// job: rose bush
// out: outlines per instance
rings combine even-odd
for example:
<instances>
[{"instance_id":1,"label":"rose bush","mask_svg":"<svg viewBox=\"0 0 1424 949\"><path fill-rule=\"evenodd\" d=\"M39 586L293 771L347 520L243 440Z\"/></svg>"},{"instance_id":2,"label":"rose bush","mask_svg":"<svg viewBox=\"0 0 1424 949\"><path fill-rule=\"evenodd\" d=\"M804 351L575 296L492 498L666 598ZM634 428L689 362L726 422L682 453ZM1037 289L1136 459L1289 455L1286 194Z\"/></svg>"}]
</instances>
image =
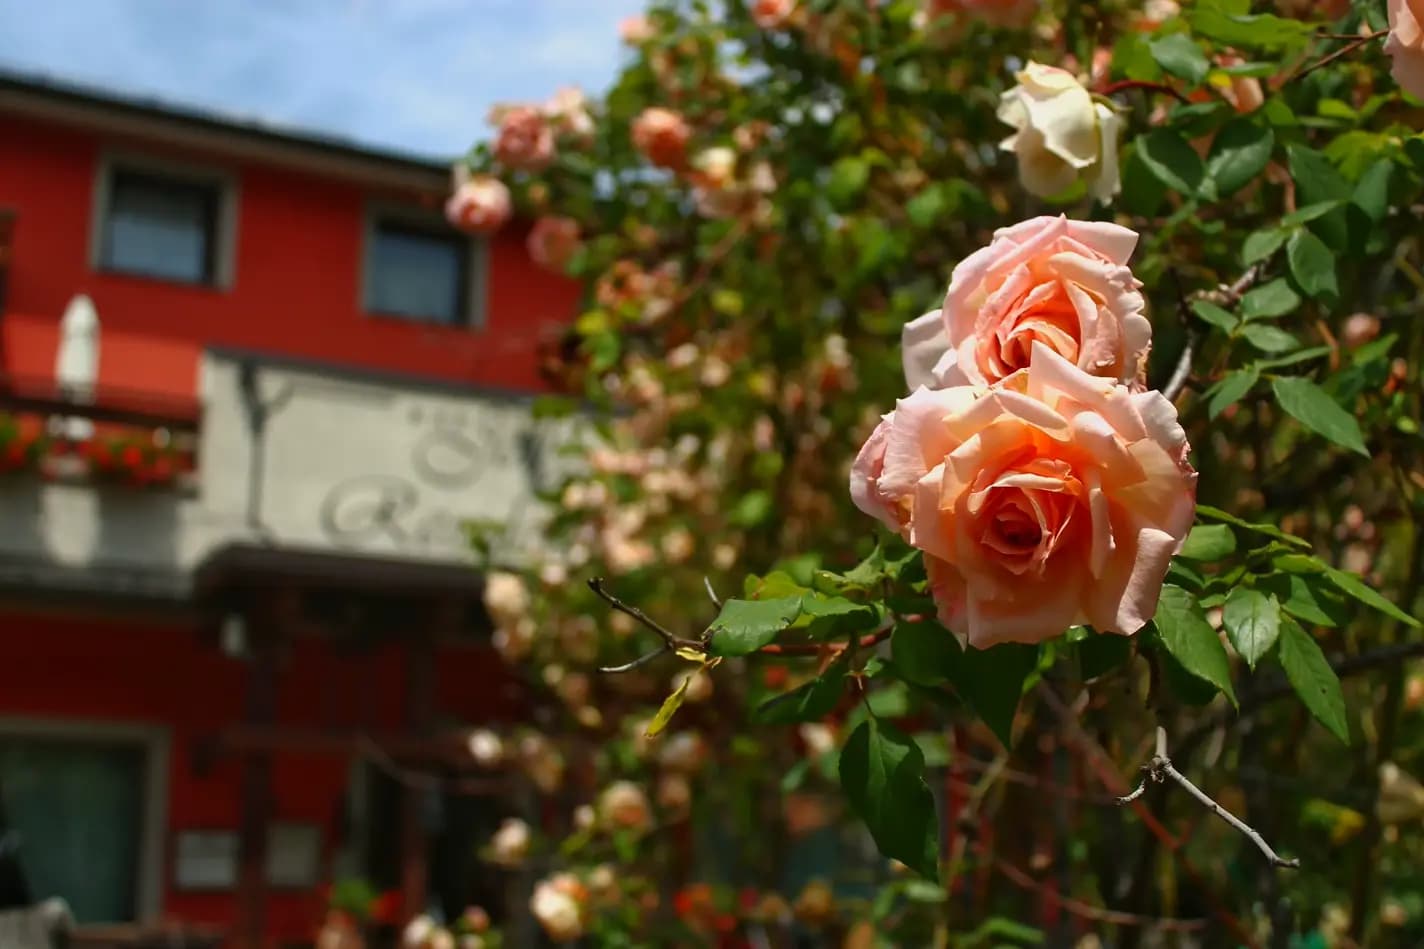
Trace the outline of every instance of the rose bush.
<instances>
[{"instance_id":1,"label":"rose bush","mask_svg":"<svg viewBox=\"0 0 1424 949\"><path fill-rule=\"evenodd\" d=\"M500 762L541 804L524 868L545 882L537 920L549 935L602 945L983 944L996 940L1155 945L1182 929L1205 945L1413 943L1424 937L1424 896L1414 876L1424 842L1374 809L1383 762L1417 773L1416 630L1422 501L1418 206L1424 195L1424 116L1407 96L1410 7L1379 2L1008 3L830 0L709 5L660 1L623 29L628 63L605 96L581 104L578 135L545 104L555 155L542 171L512 170L483 144L463 164L504 179L538 258L560 261L586 292L578 318L541 356L554 395L538 401L538 414L589 413L597 433L574 451L584 465L548 484L547 552L521 582L489 587L494 647L527 687L531 720L502 737ZM1172 788L1151 800L1157 823L1113 807L1150 753L1160 723L1176 766L1301 868L1277 873L1255 845ZM659 628L598 598L592 577ZM861 826L891 862L866 858ZM496 535L481 546L506 566Z\"/></svg>"}]
</instances>

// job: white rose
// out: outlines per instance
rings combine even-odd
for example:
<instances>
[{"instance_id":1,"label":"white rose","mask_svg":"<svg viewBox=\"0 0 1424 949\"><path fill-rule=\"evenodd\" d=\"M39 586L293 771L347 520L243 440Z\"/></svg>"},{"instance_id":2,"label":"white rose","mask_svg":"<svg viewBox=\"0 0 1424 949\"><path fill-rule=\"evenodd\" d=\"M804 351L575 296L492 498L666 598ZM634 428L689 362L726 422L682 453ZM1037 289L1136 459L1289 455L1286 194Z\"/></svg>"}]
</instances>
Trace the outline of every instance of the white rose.
<instances>
[{"instance_id":1,"label":"white rose","mask_svg":"<svg viewBox=\"0 0 1424 949\"><path fill-rule=\"evenodd\" d=\"M506 818L490 841L490 853L492 862L505 866L516 866L523 862L528 853L530 842L530 829L526 822L517 818Z\"/></svg>"},{"instance_id":2,"label":"white rose","mask_svg":"<svg viewBox=\"0 0 1424 949\"><path fill-rule=\"evenodd\" d=\"M582 886L568 874L561 874L541 882L535 887L530 903L531 912L552 940L559 942L571 941L580 938L583 933L582 909L579 897L583 890Z\"/></svg>"},{"instance_id":3,"label":"white rose","mask_svg":"<svg viewBox=\"0 0 1424 949\"><path fill-rule=\"evenodd\" d=\"M401 943L404 949L422 949L433 934L435 929L435 923L429 916L421 915L415 917L408 922L402 933Z\"/></svg>"},{"instance_id":4,"label":"white rose","mask_svg":"<svg viewBox=\"0 0 1424 949\"><path fill-rule=\"evenodd\" d=\"M1111 107L1096 100L1070 72L1032 62L1017 75L1019 85L1003 94L997 117L1017 130L1000 147L1017 155L1021 182L1027 191L1042 197L1052 197L1068 189L1081 177L1095 198L1108 203L1120 190L1117 151L1121 120Z\"/></svg>"},{"instance_id":5,"label":"white rose","mask_svg":"<svg viewBox=\"0 0 1424 949\"><path fill-rule=\"evenodd\" d=\"M504 753L503 743L500 737L491 731L484 729L477 729L470 734L467 740L467 747L473 759L482 767L491 768L497 766L502 761Z\"/></svg>"}]
</instances>

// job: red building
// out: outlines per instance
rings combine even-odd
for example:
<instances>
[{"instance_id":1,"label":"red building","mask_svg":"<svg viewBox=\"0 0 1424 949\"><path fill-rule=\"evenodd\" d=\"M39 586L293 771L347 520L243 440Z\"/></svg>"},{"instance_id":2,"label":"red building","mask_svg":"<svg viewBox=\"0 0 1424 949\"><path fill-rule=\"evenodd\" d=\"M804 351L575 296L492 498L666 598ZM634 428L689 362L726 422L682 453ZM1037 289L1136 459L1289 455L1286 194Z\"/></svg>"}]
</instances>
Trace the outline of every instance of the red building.
<instances>
[{"instance_id":1,"label":"red building","mask_svg":"<svg viewBox=\"0 0 1424 949\"><path fill-rule=\"evenodd\" d=\"M325 908L324 886L350 876L399 893L406 915L498 886L472 870L474 845L500 815L497 798L448 794L431 776L463 773L460 728L517 717L520 698L487 644L479 574L469 566L462 521L506 524L512 559L525 541L545 452L525 402L538 385L536 349L575 309L577 288L534 267L517 223L487 241L454 233L440 217L450 178L446 165L326 139L12 76L0 76L0 556L0 835L9 830L33 898L65 897L81 923L210 927L241 947L310 941ZM97 379L79 387L56 374L62 315L83 294L98 314Z\"/></svg>"}]
</instances>

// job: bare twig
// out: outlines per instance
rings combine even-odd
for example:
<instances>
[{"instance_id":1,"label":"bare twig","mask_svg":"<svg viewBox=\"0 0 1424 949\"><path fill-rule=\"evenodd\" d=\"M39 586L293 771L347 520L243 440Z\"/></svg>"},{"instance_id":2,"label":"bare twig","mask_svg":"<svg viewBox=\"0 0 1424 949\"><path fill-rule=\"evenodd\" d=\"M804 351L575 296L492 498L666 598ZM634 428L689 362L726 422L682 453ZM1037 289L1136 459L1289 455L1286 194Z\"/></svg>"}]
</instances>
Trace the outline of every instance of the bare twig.
<instances>
[{"instance_id":1,"label":"bare twig","mask_svg":"<svg viewBox=\"0 0 1424 949\"><path fill-rule=\"evenodd\" d=\"M626 604L603 588L603 578L595 577L588 580L588 587L614 609L624 613L655 633L663 640L666 650L690 649L701 650L704 645L698 640L685 639L676 635L649 617L637 607Z\"/></svg>"},{"instance_id":2,"label":"bare twig","mask_svg":"<svg viewBox=\"0 0 1424 949\"><path fill-rule=\"evenodd\" d=\"M1189 302L1175 268L1169 270L1176 285L1180 317L1187 321L1188 331L1186 343L1171 376L1161 391L1169 401L1174 401L1185 387L1191 373L1196 343L1196 335L1191 328ZM1219 287L1214 291L1197 294L1197 298L1210 301L1224 307L1234 306L1259 278L1262 271L1261 264L1257 264L1250 267L1232 284Z\"/></svg>"},{"instance_id":3,"label":"bare twig","mask_svg":"<svg viewBox=\"0 0 1424 949\"><path fill-rule=\"evenodd\" d=\"M669 652L668 644L664 644L655 650L621 665L613 666L599 667L599 672L613 674L627 673L634 670Z\"/></svg>"},{"instance_id":4,"label":"bare twig","mask_svg":"<svg viewBox=\"0 0 1424 949\"><path fill-rule=\"evenodd\" d=\"M713 605L720 610L724 604L715 591L708 577L704 576L704 585L707 593Z\"/></svg>"},{"instance_id":5,"label":"bare twig","mask_svg":"<svg viewBox=\"0 0 1424 949\"><path fill-rule=\"evenodd\" d=\"M1200 803L1254 843L1274 866L1284 868L1297 868L1301 865L1298 859L1281 857L1264 839L1259 832L1228 811L1176 769L1167 753L1165 728L1157 726L1156 751L1152 759L1144 768L1145 776L1141 785L1127 796L1119 799L1119 804L1126 804L1135 800L1143 794L1148 783L1161 783L1169 779L1177 783Z\"/></svg>"},{"instance_id":6,"label":"bare twig","mask_svg":"<svg viewBox=\"0 0 1424 949\"><path fill-rule=\"evenodd\" d=\"M1063 896L1055 890L1047 888L1030 874L998 857L991 858L995 868L1013 883L1023 889L1036 891L1069 914L1080 918L1113 925L1140 926L1151 929L1181 932L1201 930L1206 927L1208 919L1182 919L1157 917L1112 910L1095 906L1074 898Z\"/></svg>"}]
</instances>

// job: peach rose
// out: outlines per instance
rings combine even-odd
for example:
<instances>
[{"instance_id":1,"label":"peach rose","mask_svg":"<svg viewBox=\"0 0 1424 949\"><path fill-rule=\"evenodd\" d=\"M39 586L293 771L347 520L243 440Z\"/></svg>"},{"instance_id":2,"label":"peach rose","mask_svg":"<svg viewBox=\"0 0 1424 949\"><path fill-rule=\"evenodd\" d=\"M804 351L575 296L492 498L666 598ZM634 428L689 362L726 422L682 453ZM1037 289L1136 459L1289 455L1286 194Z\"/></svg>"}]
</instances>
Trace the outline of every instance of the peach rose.
<instances>
[{"instance_id":1,"label":"peach rose","mask_svg":"<svg viewBox=\"0 0 1424 949\"><path fill-rule=\"evenodd\" d=\"M1144 299L1127 262L1136 246L1137 232L1111 223L1077 221L1045 215L996 231L990 244L957 264L942 307L907 323L902 334L902 357L908 387L996 383L1028 365L1033 343L1042 343L1089 373L1135 385L1142 377L1151 340L1151 325L1144 313Z\"/></svg>"},{"instance_id":2,"label":"peach rose","mask_svg":"<svg viewBox=\"0 0 1424 949\"><path fill-rule=\"evenodd\" d=\"M644 110L634 121L631 131L634 146L653 164L674 169L682 167L685 161L687 143L692 132L685 119L677 112L659 107L651 107Z\"/></svg>"},{"instance_id":3,"label":"peach rose","mask_svg":"<svg viewBox=\"0 0 1424 949\"><path fill-rule=\"evenodd\" d=\"M543 108L544 113L557 131L581 139L589 139L595 130L594 120L589 110L587 97L578 87L560 87L546 102Z\"/></svg>"},{"instance_id":4,"label":"peach rose","mask_svg":"<svg viewBox=\"0 0 1424 949\"><path fill-rule=\"evenodd\" d=\"M471 176L461 168L456 170L456 188L445 204L445 215L452 225L468 233L484 235L492 234L505 224L512 212L512 200L508 188L498 179L489 175L479 175Z\"/></svg>"},{"instance_id":5,"label":"peach rose","mask_svg":"<svg viewBox=\"0 0 1424 949\"><path fill-rule=\"evenodd\" d=\"M588 898L587 890L572 873L562 872L537 883L533 891L530 902L530 911L553 942L570 942L581 938L584 932L585 908Z\"/></svg>"},{"instance_id":6,"label":"peach rose","mask_svg":"<svg viewBox=\"0 0 1424 949\"><path fill-rule=\"evenodd\" d=\"M516 106L502 111L493 148L495 158L506 166L513 169L535 171L545 168L553 160L555 152L553 129L541 110L528 106Z\"/></svg>"},{"instance_id":7,"label":"peach rose","mask_svg":"<svg viewBox=\"0 0 1424 949\"><path fill-rule=\"evenodd\" d=\"M1243 76L1225 76L1225 83L1220 88L1221 96L1238 112L1244 114L1252 112L1261 107L1265 100L1263 89L1258 78ZM1222 54L1217 61L1220 67L1231 67L1243 65L1245 61L1240 56L1233 54Z\"/></svg>"},{"instance_id":8,"label":"peach rose","mask_svg":"<svg viewBox=\"0 0 1424 949\"><path fill-rule=\"evenodd\" d=\"M783 27L789 21L797 6L796 0L754 0L751 13L753 19L759 28L766 30L773 30Z\"/></svg>"},{"instance_id":9,"label":"peach rose","mask_svg":"<svg viewBox=\"0 0 1424 949\"><path fill-rule=\"evenodd\" d=\"M1001 642L1042 642L1086 621L1101 631L1133 635L1152 618L1171 557L1180 547L1193 521L1196 475L1187 462L1188 445L1172 404L1159 391L1138 391L1084 372L1042 343L1034 342L1030 367L995 387L961 386L939 390L919 389L898 403L865 444L850 473L850 492L858 507L885 522L924 552L930 584L942 623L964 642L979 649Z\"/></svg>"},{"instance_id":10,"label":"peach rose","mask_svg":"<svg viewBox=\"0 0 1424 949\"><path fill-rule=\"evenodd\" d=\"M538 219L529 233L526 244L531 258L543 268L562 274L571 259L581 246L579 222L571 218L559 216L546 216Z\"/></svg>"},{"instance_id":11,"label":"peach rose","mask_svg":"<svg viewBox=\"0 0 1424 949\"><path fill-rule=\"evenodd\" d=\"M652 23L646 16L634 15L623 19L618 26L620 38L623 43L630 46L639 46L653 39L656 35L656 30Z\"/></svg>"},{"instance_id":12,"label":"peach rose","mask_svg":"<svg viewBox=\"0 0 1424 949\"><path fill-rule=\"evenodd\" d=\"M1388 7L1389 34L1383 49L1392 59L1392 75L1403 90L1419 98L1424 98L1424 0L1389 0Z\"/></svg>"},{"instance_id":13,"label":"peach rose","mask_svg":"<svg viewBox=\"0 0 1424 949\"><path fill-rule=\"evenodd\" d=\"M1086 183L1092 196L1106 204L1120 191L1117 151L1121 120L1111 105L1095 99L1073 74L1064 70L1031 62L1017 74L1018 84L1003 94L997 117L1017 131L1000 145L1017 156L1021 184L1031 193L1047 199L1061 194L1081 179Z\"/></svg>"}]
</instances>

